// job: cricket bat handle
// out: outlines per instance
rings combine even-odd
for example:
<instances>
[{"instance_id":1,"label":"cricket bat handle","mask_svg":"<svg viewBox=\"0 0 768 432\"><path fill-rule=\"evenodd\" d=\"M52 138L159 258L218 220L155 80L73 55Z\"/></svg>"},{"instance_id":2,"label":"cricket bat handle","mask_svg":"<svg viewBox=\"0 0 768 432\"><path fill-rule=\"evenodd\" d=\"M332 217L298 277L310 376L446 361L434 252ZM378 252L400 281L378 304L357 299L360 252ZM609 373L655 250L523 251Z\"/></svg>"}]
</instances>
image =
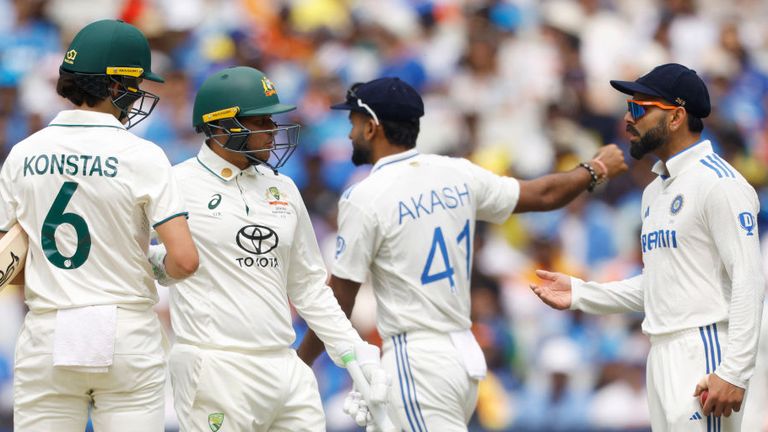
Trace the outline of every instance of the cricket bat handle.
<instances>
[{"instance_id":1,"label":"cricket bat handle","mask_svg":"<svg viewBox=\"0 0 768 432\"><path fill-rule=\"evenodd\" d=\"M369 409L377 428L384 432L396 432L397 430L389 418L387 411L386 403L371 402L371 393L370 386L359 364L356 359L353 351L347 350L341 356L346 368L352 379L355 385L356 389L360 392L367 403Z\"/></svg>"}]
</instances>

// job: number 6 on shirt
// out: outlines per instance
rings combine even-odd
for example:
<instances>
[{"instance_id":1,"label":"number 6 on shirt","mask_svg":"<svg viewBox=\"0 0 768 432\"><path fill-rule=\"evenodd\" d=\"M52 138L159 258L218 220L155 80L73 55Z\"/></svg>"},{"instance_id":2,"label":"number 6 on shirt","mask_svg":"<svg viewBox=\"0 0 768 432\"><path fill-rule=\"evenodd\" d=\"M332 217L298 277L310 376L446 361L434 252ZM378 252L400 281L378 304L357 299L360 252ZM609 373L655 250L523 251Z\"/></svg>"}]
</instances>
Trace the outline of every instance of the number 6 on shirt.
<instances>
[{"instance_id":1,"label":"number 6 on shirt","mask_svg":"<svg viewBox=\"0 0 768 432\"><path fill-rule=\"evenodd\" d=\"M41 231L42 248L48 261L57 267L66 270L71 270L80 267L88 258L92 243L88 224L81 215L64 211L78 188L78 182L65 182L57 194L49 211L46 215ZM56 243L55 234L58 227L65 224L73 226L77 237L77 247L72 256L67 257L60 252Z\"/></svg>"}]
</instances>

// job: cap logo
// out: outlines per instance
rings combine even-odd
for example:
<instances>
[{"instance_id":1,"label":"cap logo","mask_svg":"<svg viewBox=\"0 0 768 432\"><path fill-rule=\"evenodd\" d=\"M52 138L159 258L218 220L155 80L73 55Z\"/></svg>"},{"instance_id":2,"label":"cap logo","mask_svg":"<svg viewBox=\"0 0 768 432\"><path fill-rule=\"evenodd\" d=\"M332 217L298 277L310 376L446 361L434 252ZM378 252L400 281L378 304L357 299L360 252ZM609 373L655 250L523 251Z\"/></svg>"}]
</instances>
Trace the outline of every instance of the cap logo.
<instances>
[{"instance_id":1,"label":"cap logo","mask_svg":"<svg viewBox=\"0 0 768 432\"><path fill-rule=\"evenodd\" d=\"M77 51L73 49L67 52L66 51L64 62L70 64L74 64L75 59L77 55Z\"/></svg>"},{"instance_id":2,"label":"cap logo","mask_svg":"<svg viewBox=\"0 0 768 432\"><path fill-rule=\"evenodd\" d=\"M686 102L685 100L679 97L678 96L675 100L675 102L681 106L685 106Z\"/></svg>"},{"instance_id":3,"label":"cap logo","mask_svg":"<svg viewBox=\"0 0 768 432\"><path fill-rule=\"evenodd\" d=\"M144 72L143 68L137 67L106 67L106 75L119 75L135 77L140 77Z\"/></svg>"},{"instance_id":4,"label":"cap logo","mask_svg":"<svg viewBox=\"0 0 768 432\"><path fill-rule=\"evenodd\" d=\"M262 83L265 95L267 96L271 96L277 94L277 91L273 83L267 77L263 77L262 79Z\"/></svg>"},{"instance_id":5,"label":"cap logo","mask_svg":"<svg viewBox=\"0 0 768 432\"><path fill-rule=\"evenodd\" d=\"M205 123L225 118L234 118L240 110L240 108L236 106L232 107L205 114L201 117Z\"/></svg>"}]
</instances>

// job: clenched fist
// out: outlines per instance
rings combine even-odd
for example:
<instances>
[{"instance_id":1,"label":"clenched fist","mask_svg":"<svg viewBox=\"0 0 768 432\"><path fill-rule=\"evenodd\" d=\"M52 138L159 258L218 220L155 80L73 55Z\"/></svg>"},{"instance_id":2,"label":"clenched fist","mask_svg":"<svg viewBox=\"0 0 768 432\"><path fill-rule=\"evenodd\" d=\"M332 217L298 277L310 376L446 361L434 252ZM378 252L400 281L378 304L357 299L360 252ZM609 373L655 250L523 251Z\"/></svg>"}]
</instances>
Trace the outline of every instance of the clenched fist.
<instances>
[{"instance_id":1,"label":"clenched fist","mask_svg":"<svg viewBox=\"0 0 768 432\"><path fill-rule=\"evenodd\" d=\"M591 164L602 178L611 179L627 171L628 167L625 161L623 153L616 144L608 144L608 145L601 147L592 160Z\"/></svg>"}]
</instances>

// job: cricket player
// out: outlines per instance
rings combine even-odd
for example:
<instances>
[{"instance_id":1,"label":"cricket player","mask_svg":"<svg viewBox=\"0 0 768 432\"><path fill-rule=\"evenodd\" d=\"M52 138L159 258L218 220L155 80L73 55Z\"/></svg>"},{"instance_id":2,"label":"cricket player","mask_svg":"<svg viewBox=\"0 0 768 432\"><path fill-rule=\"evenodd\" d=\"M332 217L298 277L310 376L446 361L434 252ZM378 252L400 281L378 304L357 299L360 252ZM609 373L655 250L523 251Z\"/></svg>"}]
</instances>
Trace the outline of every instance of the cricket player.
<instances>
[{"instance_id":1,"label":"cricket player","mask_svg":"<svg viewBox=\"0 0 768 432\"><path fill-rule=\"evenodd\" d=\"M160 148L126 130L150 114L158 97L139 89L143 79L163 82L151 69L149 44L140 30L122 21L104 20L87 25L75 36L61 63L57 92L77 107L60 112L47 127L14 146L0 172L0 230L6 232L17 222L30 236L25 269L25 301L29 309L16 346L14 373L14 430L20 432L83 432L90 413L96 432L163 431L164 421L165 345L161 325L152 308L158 299L147 254L152 226L167 246L164 270L175 279L194 273L199 261L186 220L186 211L172 176L170 164Z\"/></svg>"},{"instance_id":2,"label":"cricket player","mask_svg":"<svg viewBox=\"0 0 768 432\"><path fill-rule=\"evenodd\" d=\"M314 372L299 359L291 345L294 339L289 301L330 348L338 365L343 345L353 348L358 356L367 354L371 362L378 362L379 348L365 344L348 321L326 283L327 276L306 207L294 182L277 171L288 159L298 143L298 124L276 124L273 115L295 110L295 106L281 103L274 83L261 72L249 67L230 67L212 75L202 84L194 100L193 126L207 138L198 155L174 167L174 173L190 211L190 226L201 255L200 271L171 289L171 317L176 339L169 361L176 409L182 432L224 430L236 431L325 431L325 420Z\"/></svg>"},{"instance_id":3,"label":"cricket player","mask_svg":"<svg viewBox=\"0 0 768 432\"><path fill-rule=\"evenodd\" d=\"M735 169L715 153L710 142L701 139L702 119L710 114L710 100L706 86L696 72L680 64L664 64L634 81L611 81L612 87L631 96L625 118L630 139L632 156L639 159L650 153L659 159L652 169L659 176L644 189L641 208L642 228L640 241L644 266L642 274L627 280L608 283L585 282L557 273L538 271L544 283L531 288L546 304L558 309L574 309L601 314L629 311L644 311L643 331L650 336L652 345L647 362L647 387L653 431L711 431L735 432L741 430L741 407L754 369L763 304L764 284L756 219L760 206L755 191ZM705 389L709 393L702 407L700 396Z\"/></svg>"},{"instance_id":4,"label":"cricket player","mask_svg":"<svg viewBox=\"0 0 768 432\"><path fill-rule=\"evenodd\" d=\"M463 159L421 154L414 148L419 130L419 118L424 114L422 98L410 85L396 78L382 78L351 87L344 103L333 105L334 109L349 110L353 151L352 160L356 165L374 163L370 176L345 192L339 202L337 247L331 285L346 313L351 313L358 290L370 273L378 309L377 328L384 341L382 364L393 378L389 402L393 415L405 431L465 431L476 404L478 382L487 373L484 357L470 329L470 279L476 220L502 223L514 212L551 210L563 206L587 189L626 170L623 155L614 144L601 148L593 160L570 171L525 181L495 175ZM310 363L323 349L314 334L309 334L300 347L301 358Z\"/></svg>"}]
</instances>

